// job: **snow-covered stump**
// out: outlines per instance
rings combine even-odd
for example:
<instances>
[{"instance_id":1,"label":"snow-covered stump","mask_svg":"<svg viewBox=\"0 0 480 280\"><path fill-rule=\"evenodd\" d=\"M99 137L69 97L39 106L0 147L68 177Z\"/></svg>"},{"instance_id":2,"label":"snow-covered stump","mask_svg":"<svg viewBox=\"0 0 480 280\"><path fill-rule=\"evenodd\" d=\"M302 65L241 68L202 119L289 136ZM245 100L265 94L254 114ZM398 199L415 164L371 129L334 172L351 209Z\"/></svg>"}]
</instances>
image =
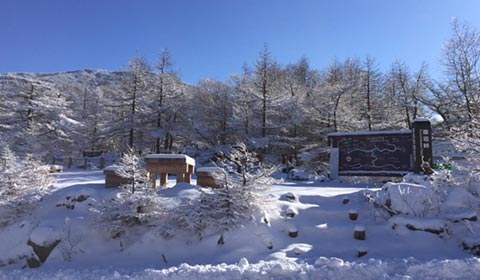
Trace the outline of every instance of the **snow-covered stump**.
<instances>
[{"instance_id":1,"label":"snow-covered stump","mask_svg":"<svg viewBox=\"0 0 480 280\"><path fill-rule=\"evenodd\" d=\"M365 247L361 247L357 249L357 257L360 258L366 255L367 255L368 251L369 250Z\"/></svg>"},{"instance_id":2,"label":"snow-covered stump","mask_svg":"<svg viewBox=\"0 0 480 280\"><path fill-rule=\"evenodd\" d=\"M353 221L357 220L358 218L358 212L355 210L350 210L349 213L349 219Z\"/></svg>"},{"instance_id":3,"label":"snow-covered stump","mask_svg":"<svg viewBox=\"0 0 480 280\"><path fill-rule=\"evenodd\" d=\"M366 231L364 226L358 225L354 227L354 239L359 240L365 240L366 238Z\"/></svg>"},{"instance_id":4,"label":"snow-covered stump","mask_svg":"<svg viewBox=\"0 0 480 280\"><path fill-rule=\"evenodd\" d=\"M285 210L285 214L287 218L291 218L295 217L298 213L296 210L290 207Z\"/></svg>"},{"instance_id":5,"label":"snow-covered stump","mask_svg":"<svg viewBox=\"0 0 480 280\"><path fill-rule=\"evenodd\" d=\"M291 226L289 229L288 235L290 236L288 237L294 238L298 237L298 230L295 226Z\"/></svg>"}]
</instances>

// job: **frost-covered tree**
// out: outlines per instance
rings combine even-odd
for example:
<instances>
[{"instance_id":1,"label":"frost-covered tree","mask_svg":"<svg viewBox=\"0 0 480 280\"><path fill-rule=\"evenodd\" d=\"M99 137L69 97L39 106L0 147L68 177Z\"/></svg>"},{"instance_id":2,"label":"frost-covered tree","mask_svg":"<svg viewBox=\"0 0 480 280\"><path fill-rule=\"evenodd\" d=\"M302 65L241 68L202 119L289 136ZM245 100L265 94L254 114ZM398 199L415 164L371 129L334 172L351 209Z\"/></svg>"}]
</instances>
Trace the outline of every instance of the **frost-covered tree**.
<instances>
[{"instance_id":1,"label":"frost-covered tree","mask_svg":"<svg viewBox=\"0 0 480 280\"><path fill-rule=\"evenodd\" d=\"M450 139L454 144L458 150L463 152L466 156L467 161L465 163L461 162L455 163L460 171L459 173L464 176L458 176L458 180L463 182L465 186L477 188L480 184L480 116L476 115L471 117L472 119L459 126L453 127L450 130Z\"/></svg>"},{"instance_id":2,"label":"frost-covered tree","mask_svg":"<svg viewBox=\"0 0 480 280\"><path fill-rule=\"evenodd\" d=\"M201 196L188 199L181 204L179 206L173 213L172 218L175 224L176 224L182 229L192 233L200 239L198 240L202 240L204 233L207 228L211 228L215 226L216 221L211 218L210 214L213 209L211 209L213 203L210 202L214 197L210 190L199 189Z\"/></svg>"},{"instance_id":3,"label":"frost-covered tree","mask_svg":"<svg viewBox=\"0 0 480 280\"><path fill-rule=\"evenodd\" d=\"M454 94L459 96L464 109L464 118L469 121L478 113L480 108L478 100L480 99L480 32L467 24L461 23L455 18L452 22L452 29L453 33L451 38L445 43L443 51L443 58L442 63L447 78L446 83L446 90L453 91Z\"/></svg>"},{"instance_id":4,"label":"frost-covered tree","mask_svg":"<svg viewBox=\"0 0 480 280\"><path fill-rule=\"evenodd\" d=\"M122 177L127 179L131 182L120 187L121 191L113 198L107 201L98 201L93 204L90 210L97 216L97 222L105 228L112 238L125 238L128 234L130 229L135 226L145 225L150 226L160 226L166 219L166 214L168 210L165 202L151 186L151 182L148 177L143 167L143 161L136 155L132 149L129 149L114 167L117 174Z\"/></svg>"},{"instance_id":5,"label":"frost-covered tree","mask_svg":"<svg viewBox=\"0 0 480 280\"><path fill-rule=\"evenodd\" d=\"M71 119L69 115L70 111L68 104L63 93L58 90L52 83L28 77L7 76L2 77L0 81L0 95L2 99L0 103L0 130L5 137L8 136L7 142L15 143L15 150L23 154L30 153L35 153L38 155L44 155L50 152L63 150L69 146L72 147L72 129L79 125L78 121Z\"/></svg>"},{"instance_id":6,"label":"frost-covered tree","mask_svg":"<svg viewBox=\"0 0 480 280\"><path fill-rule=\"evenodd\" d=\"M103 129L102 120L103 95L106 91L104 86L96 86L94 85L91 77L87 77L82 85L83 87L82 91L83 91L80 114L83 125L81 132L85 143L81 143L83 149L96 150L101 146L101 142Z\"/></svg>"},{"instance_id":7,"label":"frost-covered tree","mask_svg":"<svg viewBox=\"0 0 480 280\"><path fill-rule=\"evenodd\" d=\"M166 202L152 189L137 190L134 194L129 189L124 189L113 198L109 200L99 201L95 201L90 209L92 213L96 216L96 223L100 226L113 238L126 238L133 227L138 226L160 226L165 220L167 210L165 206Z\"/></svg>"},{"instance_id":8,"label":"frost-covered tree","mask_svg":"<svg viewBox=\"0 0 480 280\"><path fill-rule=\"evenodd\" d=\"M283 118L283 126L287 135L294 138L300 136L302 132L301 130L307 118L308 112L306 111L307 107L307 98L312 95L313 90L317 83L317 73L311 69L307 57L303 57L296 63L287 65L282 72L282 77L283 95L285 95L283 107L284 111Z\"/></svg>"},{"instance_id":9,"label":"frost-covered tree","mask_svg":"<svg viewBox=\"0 0 480 280\"><path fill-rule=\"evenodd\" d=\"M265 166L259 161L255 154L248 151L247 146L242 143L236 145L231 149L224 152L222 157L217 160L217 165L223 168L225 173L223 178L217 178L224 181L224 188L213 190L213 197L210 199L206 199L206 203L211 203L210 207L212 210L209 215L214 218L217 227L221 235L218 244L224 244L224 233L241 225L246 221L252 219L254 213L258 211L267 211L271 201L266 192L271 184L271 176L274 168Z\"/></svg>"},{"instance_id":10,"label":"frost-covered tree","mask_svg":"<svg viewBox=\"0 0 480 280\"><path fill-rule=\"evenodd\" d=\"M234 139L233 116L233 96L231 87L224 83L213 80L204 80L194 87L191 99L191 106L189 112L195 131L203 140L212 145L223 145Z\"/></svg>"},{"instance_id":11,"label":"frost-covered tree","mask_svg":"<svg viewBox=\"0 0 480 280\"><path fill-rule=\"evenodd\" d=\"M0 220L0 225L10 223L19 216L30 211L36 202L46 195L53 183L53 178L49 176L47 168L31 158L20 158L6 146L0 152L0 207L1 211Z\"/></svg>"},{"instance_id":12,"label":"frost-covered tree","mask_svg":"<svg viewBox=\"0 0 480 280\"><path fill-rule=\"evenodd\" d=\"M382 78L375 61L372 57L369 56L365 59L362 71L361 80L361 92L364 96L365 100L364 105L364 113L361 117L366 120L366 126L368 130L372 130L375 124L380 122L386 120L381 113L383 113L377 106L380 100L381 96L381 88Z\"/></svg>"},{"instance_id":13,"label":"frost-covered tree","mask_svg":"<svg viewBox=\"0 0 480 280\"><path fill-rule=\"evenodd\" d=\"M128 147L138 150L142 150L144 145L146 128L144 121L147 110L148 94L150 78L149 66L145 58L138 56L129 61L127 70L122 73L121 88L115 92L110 92L111 96L111 101L107 109L111 112L112 118L108 124L109 129L108 132L109 137L120 137L124 144L124 149Z\"/></svg>"},{"instance_id":14,"label":"frost-covered tree","mask_svg":"<svg viewBox=\"0 0 480 280\"><path fill-rule=\"evenodd\" d=\"M280 73L278 65L272 58L267 45L265 44L264 48L260 53L255 66L255 76L254 81L255 91L253 91L260 104L259 113L261 121L261 137L267 136L267 129L271 128L271 124L275 119L274 115L278 112L274 110L280 102L279 101L280 97L278 89L279 73Z\"/></svg>"},{"instance_id":15,"label":"frost-covered tree","mask_svg":"<svg viewBox=\"0 0 480 280\"><path fill-rule=\"evenodd\" d=\"M126 189L130 190L131 193L134 194L136 190L147 189L151 187L151 181L148 177L145 169L145 165L143 159L138 156L131 147L121 158L114 166L116 174L121 177L127 179L130 183L123 186Z\"/></svg>"},{"instance_id":16,"label":"frost-covered tree","mask_svg":"<svg viewBox=\"0 0 480 280\"><path fill-rule=\"evenodd\" d=\"M424 99L426 89L424 85L426 70L426 66L424 63L417 73L411 73L405 63L398 61L396 61L392 64L391 69L386 78L385 93L392 102L394 106L395 112L399 115L400 119L403 119L404 127L411 129L412 121L421 116L425 116L425 112L418 99Z\"/></svg>"},{"instance_id":17,"label":"frost-covered tree","mask_svg":"<svg viewBox=\"0 0 480 280\"><path fill-rule=\"evenodd\" d=\"M152 97L150 114L155 118L153 121L155 127L152 133L155 139L156 137L154 151L159 154L162 150L167 151L172 149L174 137L176 133L175 125L178 120L176 116L180 106L179 100L182 100L184 93L184 86L180 79L179 74L172 69L173 64L171 55L169 51L164 48L161 53L157 64L155 68L157 71L152 77L151 95ZM163 144L161 142L163 137Z\"/></svg>"},{"instance_id":18,"label":"frost-covered tree","mask_svg":"<svg viewBox=\"0 0 480 280\"><path fill-rule=\"evenodd\" d=\"M317 123L317 134L325 134L331 131L341 131L358 129L361 125L361 119L359 116L363 109L362 103L363 98L359 102L359 97L361 81L360 77L362 72L359 59L348 59L343 62L336 60L329 66L323 74L320 83L314 90L307 100L309 115L313 123Z\"/></svg>"},{"instance_id":19,"label":"frost-covered tree","mask_svg":"<svg viewBox=\"0 0 480 280\"><path fill-rule=\"evenodd\" d=\"M268 211L271 204L271 199L266 193L271 183L270 176L273 169L264 166L259 162L254 153L249 152L244 144L237 144L233 148L225 150L217 155L216 164L225 171L217 180L223 182L224 188L216 189L204 190L198 200L191 206L181 211L180 216L183 216L183 224L194 230L195 233L201 236L201 232L205 229L210 228L221 234L217 244L223 244L225 232L235 229L252 220L255 213Z\"/></svg>"},{"instance_id":20,"label":"frost-covered tree","mask_svg":"<svg viewBox=\"0 0 480 280\"><path fill-rule=\"evenodd\" d=\"M452 36L444 43L441 63L444 73L444 79L439 80L429 79L425 79L424 84L427 87L429 94L418 100L441 117L443 122L442 126L447 129L458 126L471 121L480 113L480 36L480 32L466 23L462 23L455 19L452 22Z\"/></svg>"},{"instance_id":21,"label":"frost-covered tree","mask_svg":"<svg viewBox=\"0 0 480 280\"><path fill-rule=\"evenodd\" d=\"M255 123L254 118L255 104L257 100L254 94L253 79L251 72L246 65L243 65L243 74L232 75L231 80L232 85L234 94L233 111L234 122L237 129L237 133L241 138L246 139L252 135L252 127Z\"/></svg>"}]
</instances>

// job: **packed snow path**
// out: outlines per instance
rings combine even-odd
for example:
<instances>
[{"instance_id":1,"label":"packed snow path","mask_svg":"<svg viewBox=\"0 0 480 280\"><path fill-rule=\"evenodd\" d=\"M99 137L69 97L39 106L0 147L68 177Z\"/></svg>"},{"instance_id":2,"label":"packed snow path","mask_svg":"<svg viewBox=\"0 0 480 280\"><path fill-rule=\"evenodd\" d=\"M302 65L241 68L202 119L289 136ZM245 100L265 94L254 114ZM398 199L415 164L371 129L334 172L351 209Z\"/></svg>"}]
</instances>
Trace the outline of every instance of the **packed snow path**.
<instances>
[{"instance_id":1,"label":"packed snow path","mask_svg":"<svg viewBox=\"0 0 480 280\"><path fill-rule=\"evenodd\" d=\"M0 279L99 279L214 279L384 279L410 279L447 278L474 279L480 272L480 262L459 248L456 243L448 239L442 239L431 233L401 229L393 230L391 225L375 212L364 198L363 191L367 186L333 182L323 183L307 181L303 182L283 182L273 186L271 193L278 199L275 203L276 214L269 217L272 226L260 228L249 225L226 235L226 243L222 246L216 245L217 235L198 242L180 235L170 240L158 240L149 235L141 236L124 251L119 250L117 241L96 237L98 229L88 227L92 218L88 210L88 204L80 204L73 210L54 206L68 197L87 195L98 200L111 197L117 190L103 188L104 179L101 171L68 170L58 175L56 189L51 196L47 197L35 214L38 227L46 226L63 229L66 217L77 222L76 229L89 241L82 243L82 252L75 256L71 262L65 262L58 250L54 251L45 264L37 270L17 270L9 265L0 269ZM13 227L0 231L0 238L13 244L24 237L25 230L12 231ZM354 240L353 235L354 230L359 224L366 229L366 240ZM352 222L348 215L351 210L358 212L358 219ZM169 195L182 195L181 188L169 190ZM299 231L296 238L289 237L288 232L294 230ZM0 249L8 255L8 245L4 243ZM360 258L356 257L359 250L368 253ZM286 194L292 194L296 197L290 201ZM174 178L170 178L169 185L174 185ZM163 252L168 262L161 258ZM267 249L269 242L274 246Z\"/></svg>"}]
</instances>

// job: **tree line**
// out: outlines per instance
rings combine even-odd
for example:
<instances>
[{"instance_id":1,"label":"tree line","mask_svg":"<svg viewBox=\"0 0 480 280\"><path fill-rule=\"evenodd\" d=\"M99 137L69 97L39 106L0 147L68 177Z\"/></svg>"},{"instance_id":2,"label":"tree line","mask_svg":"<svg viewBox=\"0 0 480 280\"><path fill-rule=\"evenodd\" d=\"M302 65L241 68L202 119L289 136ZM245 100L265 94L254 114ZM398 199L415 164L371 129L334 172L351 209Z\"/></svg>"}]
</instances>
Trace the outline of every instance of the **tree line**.
<instances>
[{"instance_id":1,"label":"tree line","mask_svg":"<svg viewBox=\"0 0 480 280\"><path fill-rule=\"evenodd\" d=\"M41 155L70 154L74 151L87 150L99 150L121 152L131 148L140 153L186 152L190 150L211 149L216 146L243 142L265 151L291 152L313 145L326 145L326 136L329 132L363 130L409 129L414 118L434 116L442 122L437 127L437 134L448 135L451 129L472 130L478 122L480 90L479 60L480 56L480 35L478 30L455 19L452 23L452 34L443 46L441 64L443 75L438 80L430 77L426 63L418 69L411 69L403 62L395 60L387 71L381 71L374 57L337 59L324 69L313 69L305 56L294 63L280 65L274 58L267 45L261 50L255 63L243 66L241 73L234 74L226 81L206 79L192 85L185 83L174 69L173 60L168 50L162 51L156 63L151 64L140 56L130 59L127 69L109 74L107 79L98 79L99 73L92 71L75 81L47 76L22 74L8 74L0 76L0 139L19 153L35 153Z\"/></svg>"}]
</instances>

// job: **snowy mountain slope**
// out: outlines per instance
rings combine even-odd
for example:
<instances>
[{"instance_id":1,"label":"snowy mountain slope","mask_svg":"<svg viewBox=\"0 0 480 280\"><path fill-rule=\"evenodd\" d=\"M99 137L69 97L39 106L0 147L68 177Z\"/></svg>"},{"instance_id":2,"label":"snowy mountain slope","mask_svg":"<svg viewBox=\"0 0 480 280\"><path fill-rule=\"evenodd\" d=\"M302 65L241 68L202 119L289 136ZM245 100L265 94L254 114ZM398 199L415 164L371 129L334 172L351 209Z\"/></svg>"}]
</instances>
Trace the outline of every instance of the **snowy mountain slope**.
<instances>
[{"instance_id":1,"label":"snowy mountain slope","mask_svg":"<svg viewBox=\"0 0 480 280\"><path fill-rule=\"evenodd\" d=\"M77 87L81 88L84 87L86 82L90 83L90 86L95 86L113 84L121 79L121 72L108 71L104 70L95 70L86 69L82 70L78 70L65 72L53 73L7 73L0 76L1 77L10 77L31 78L38 79L51 82L58 85L62 86Z\"/></svg>"}]
</instances>

